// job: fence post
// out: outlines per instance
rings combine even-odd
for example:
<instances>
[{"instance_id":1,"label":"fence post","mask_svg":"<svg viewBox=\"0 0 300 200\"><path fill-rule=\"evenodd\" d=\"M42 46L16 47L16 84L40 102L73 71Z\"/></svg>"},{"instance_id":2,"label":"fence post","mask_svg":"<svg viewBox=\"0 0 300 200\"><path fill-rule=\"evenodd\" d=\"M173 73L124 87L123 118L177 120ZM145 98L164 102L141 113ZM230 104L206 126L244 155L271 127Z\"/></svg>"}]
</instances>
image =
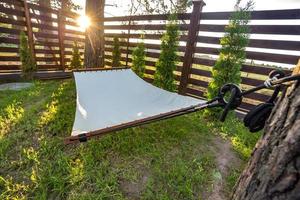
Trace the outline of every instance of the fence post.
<instances>
[{"instance_id":1,"label":"fence post","mask_svg":"<svg viewBox=\"0 0 300 200\"><path fill-rule=\"evenodd\" d=\"M28 5L28 3L24 0L23 3L25 16L26 24L27 34L29 45L30 50L34 60L35 63L36 59L34 44L34 40L32 27L30 15L30 11Z\"/></svg>"},{"instance_id":2,"label":"fence post","mask_svg":"<svg viewBox=\"0 0 300 200\"><path fill-rule=\"evenodd\" d=\"M62 10L61 9L58 15L58 28L59 40L60 56L60 66L62 70L65 70L65 61L64 57L65 59L64 38L64 28L65 30L64 18Z\"/></svg>"},{"instance_id":3,"label":"fence post","mask_svg":"<svg viewBox=\"0 0 300 200\"><path fill-rule=\"evenodd\" d=\"M195 50L195 47L197 43L197 39L199 30L199 24L201 17L202 9L205 4L203 0L199 0L197 1L193 1L193 10L190 17L190 23L188 31L188 35L186 45L186 49L183 61L183 64L181 76L179 88L179 93L181 94L185 94L187 89L188 79L190 75L191 67L193 62L193 58Z\"/></svg>"}]
</instances>

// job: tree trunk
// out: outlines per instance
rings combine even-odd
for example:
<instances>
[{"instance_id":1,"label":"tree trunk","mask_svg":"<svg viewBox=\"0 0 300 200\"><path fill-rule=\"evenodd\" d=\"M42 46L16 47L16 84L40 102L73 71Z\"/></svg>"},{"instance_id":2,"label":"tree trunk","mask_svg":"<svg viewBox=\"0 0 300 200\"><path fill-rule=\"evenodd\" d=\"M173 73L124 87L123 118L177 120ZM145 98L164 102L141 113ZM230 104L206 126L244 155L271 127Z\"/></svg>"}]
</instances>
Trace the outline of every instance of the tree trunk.
<instances>
[{"instance_id":1,"label":"tree trunk","mask_svg":"<svg viewBox=\"0 0 300 200\"><path fill-rule=\"evenodd\" d=\"M271 199L282 200L295 200L300 199L300 81L290 88L282 95L273 111L273 112L266 124L264 134L257 144L250 160L246 168L240 177L233 194L232 199L239 200L267 200Z\"/></svg>"},{"instance_id":2,"label":"tree trunk","mask_svg":"<svg viewBox=\"0 0 300 200\"><path fill-rule=\"evenodd\" d=\"M104 12L105 0L86 0L86 15L90 18L91 22L91 26L87 28L86 32L85 47L84 61L86 69L87 68L100 67L104 67L104 21L103 23L104 17Z\"/></svg>"}]
</instances>

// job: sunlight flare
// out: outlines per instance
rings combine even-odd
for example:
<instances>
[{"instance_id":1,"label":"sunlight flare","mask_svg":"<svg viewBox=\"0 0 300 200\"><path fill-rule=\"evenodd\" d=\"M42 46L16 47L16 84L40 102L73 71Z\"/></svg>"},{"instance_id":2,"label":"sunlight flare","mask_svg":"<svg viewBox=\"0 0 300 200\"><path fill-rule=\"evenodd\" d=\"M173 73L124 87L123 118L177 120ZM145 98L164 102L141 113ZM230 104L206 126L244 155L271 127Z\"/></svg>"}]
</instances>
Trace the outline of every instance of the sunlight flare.
<instances>
[{"instance_id":1,"label":"sunlight flare","mask_svg":"<svg viewBox=\"0 0 300 200\"><path fill-rule=\"evenodd\" d=\"M79 25L82 30L86 30L91 25L91 21L89 17L85 15L81 15L77 20L77 24Z\"/></svg>"}]
</instances>

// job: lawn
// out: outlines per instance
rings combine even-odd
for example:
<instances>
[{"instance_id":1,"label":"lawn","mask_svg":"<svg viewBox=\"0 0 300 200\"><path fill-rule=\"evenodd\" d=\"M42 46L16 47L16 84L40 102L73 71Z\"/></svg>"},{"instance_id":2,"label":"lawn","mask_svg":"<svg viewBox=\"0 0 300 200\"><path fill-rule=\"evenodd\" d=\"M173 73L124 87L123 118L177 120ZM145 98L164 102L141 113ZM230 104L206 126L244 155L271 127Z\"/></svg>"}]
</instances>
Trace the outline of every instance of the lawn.
<instances>
[{"instance_id":1,"label":"lawn","mask_svg":"<svg viewBox=\"0 0 300 200\"><path fill-rule=\"evenodd\" d=\"M222 184L222 195L228 196L242 168L249 157L259 135L250 134L235 117L231 116L224 124L206 119L201 112L154 123L113 133L98 140L92 140L87 143L67 147L63 143L63 138L70 135L75 113L75 83L71 80L60 81L34 82L34 87L21 91L0 91L0 199L207 199L213 193L216 183L221 180ZM231 164L227 162L227 173L221 170L218 160L223 152L220 146L230 143L230 154L240 164Z\"/></svg>"}]
</instances>

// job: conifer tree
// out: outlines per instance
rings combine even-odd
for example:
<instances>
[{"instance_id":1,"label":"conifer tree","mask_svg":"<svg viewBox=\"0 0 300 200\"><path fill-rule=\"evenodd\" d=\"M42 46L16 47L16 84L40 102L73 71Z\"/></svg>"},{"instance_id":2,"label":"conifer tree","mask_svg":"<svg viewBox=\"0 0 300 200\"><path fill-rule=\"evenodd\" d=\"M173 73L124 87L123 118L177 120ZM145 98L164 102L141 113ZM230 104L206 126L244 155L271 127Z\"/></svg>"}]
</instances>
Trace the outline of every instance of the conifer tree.
<instances>
[{"instance_id":1,"label":"conifer tree","mask_svg":"<svg viewBox=\"0 0 300 200\"><path fill-rule=\"evenodd\" d=\"M119 38L115 36L113 40L113 45L112 60L112 67L120 67L121 63L120 61L121 57L120 45Z\"/></svg>"},{"instance_id":2,"label":"conifer tree","mask_svg":"<svg viewBox=\"0 0 300 200\"><path fill-rule=\"evenodd\" d=\"M239 6L241 0L238 0L236 6L236 10L230 18L229 25L225 29L225 36L219 41L222 46L220 52L219 57L214 66L212 70L212 80L209 84L208 91L208 99L211 99L217 96L220 87L227 83L231 83L240 84L241 80L241 74L240 70L246 58L246 54L245 49L248 44L249 40L249 30L248 25L250 18L250 11L253 10L253 2L254 1L250 0L244 8ZM208 112L216 114L216 109L210 109Z\"/></svg>"},{"instance_id":3,"label":"conifer tree","mask_svg":"<svg viewBox=\"0 0 300 200\"><path fill-rule=\"evenodd\" d=\"M146 57L145 46L144 42L142 41L143 42L139 42L137 46L133 51L132 56L132 68L135 73L142 78L144 77L145 65L146 65L145 58Z\"/></svg>"},{"instance_id":4,"label":"conifer tree","mask_svg":"<svg viewBox=\"0 0 300 200\"><path fill-rule=\"evenodd\" d=\"M37 71L37 67L35 61L33 57L32 52L29 46L28 40L26 34L22 31L20 34L20 49L19 47L20 58L21 64L22 76L25 80L29 80L33 79L34 73L35 72Z\"/></svg>"},{"instance_id":5,"label":"conifer tree","mask_svg":"<svg viewBox=\"0 0 300 200\"><path fill-rule=\"evenodd\" d=\"M73 47L72 57L70 65L71 69L79 69L83 67L82 62L82 60L80 56L79 47L78 43L75 40Z\"/></svg>"},{"instance_id":6,"label":"conifer tree","mask_svg":"<svg viewBox=\"0 0 300 200\"><path fill-rule=\"evenodd\" d=\"M175 91L176 87L175 82L174 70L176 69L176 64L178 60L177 52L178 46L179 32L179 28L177 23L176 18L173 14L170 18L166 28L166 32L164 34L161 39L161 50L159 59L157 63L156 64L156 71L154 77L154 84L157 86L169 91Z\"/></svg>"}]
</instances>

